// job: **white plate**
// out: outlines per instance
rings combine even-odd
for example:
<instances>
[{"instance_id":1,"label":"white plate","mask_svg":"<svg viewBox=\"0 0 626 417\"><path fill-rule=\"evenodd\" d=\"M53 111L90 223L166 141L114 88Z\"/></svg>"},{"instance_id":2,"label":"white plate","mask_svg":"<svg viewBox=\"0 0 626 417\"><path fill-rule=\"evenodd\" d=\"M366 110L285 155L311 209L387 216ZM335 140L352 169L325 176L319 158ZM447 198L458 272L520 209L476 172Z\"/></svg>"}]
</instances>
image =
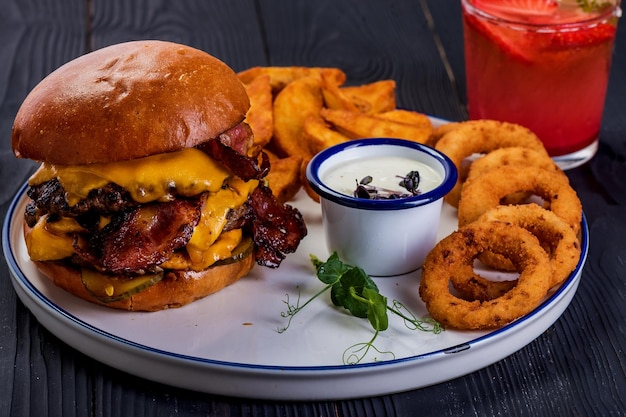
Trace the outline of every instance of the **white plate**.
<instances>
[{"instance_id":1,"label":"white plate","mask_svg":"<svg viewBox=\"0 0 626 417\"><path fill-rule=\"evenodd\" d=\"M295 302L299 285L303 301L323 287L316 277L309 261L309 253L325 259L328 255L323 239L319 206L300 193L293 203L304 215L309 231L297 252L289 256L277 271L257 266L249 276L216 294L182 308L150 313L122 312L88 303L61 290L40 274L29 260L22 233L26 186L15 197L6 218L2 236L3 247L17 295L43 326L74 348L103 363L135 375L174 386L222 395L284 400L327 400L380 395L414 389L459 377L494 363L527 345L556 321L568 306L578 286L588 249L588 235L586 221L582 225L582 257L576 269L565 283L531 314L499 330L488 332L447 330L437 335L407 329L400 318L391 317L389 330L381 333L375 345L382 350L394 352L395 358L382 356L357 365L343 365L342 353L351 345L369 340L373 333L366 320L355 318L331 306L328 295L312 303L296 316L285 333L276 331L287 323L281 316L288 293ZM401 301L418 317L428 314L418 295L419 272L404 276L376 279L382 294ZM456 229L456 211L444 206L440 238Z\"/></svg>"}]
</instances>

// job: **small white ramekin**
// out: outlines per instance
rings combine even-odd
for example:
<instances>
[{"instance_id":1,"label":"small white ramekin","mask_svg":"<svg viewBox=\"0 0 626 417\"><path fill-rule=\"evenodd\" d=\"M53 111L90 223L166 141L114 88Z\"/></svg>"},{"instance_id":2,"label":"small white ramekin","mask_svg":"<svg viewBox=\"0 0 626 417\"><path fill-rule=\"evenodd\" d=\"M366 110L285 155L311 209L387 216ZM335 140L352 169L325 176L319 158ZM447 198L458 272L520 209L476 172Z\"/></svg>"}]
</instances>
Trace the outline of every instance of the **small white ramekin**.
<instances>
[{"instance_id":1,"label":"small white ramekin","mask_svg":"<svg viewBox=\"0 0 626 417\"><path fill-rule=\"evenodd\" d=\"M331 253L335 251L344 262L363 268L370 276L391 276L404 274L420 269L428 252L435 246L444 196L453 188L458 174L455 166L449 158L437 150L422 144L405 140L388 138L372 138L349 141L326 149L315 156L307 166L307 179L313 190L319 194L322 211L323 225L327 247ZM322 181L327 173L346 163L361 159L367 160L382 156L411 158L431 167L442 176L442 182L432 190L419 195L399 199L377 200L358 198L335 191Z\"/></svg>"}]
</instances>

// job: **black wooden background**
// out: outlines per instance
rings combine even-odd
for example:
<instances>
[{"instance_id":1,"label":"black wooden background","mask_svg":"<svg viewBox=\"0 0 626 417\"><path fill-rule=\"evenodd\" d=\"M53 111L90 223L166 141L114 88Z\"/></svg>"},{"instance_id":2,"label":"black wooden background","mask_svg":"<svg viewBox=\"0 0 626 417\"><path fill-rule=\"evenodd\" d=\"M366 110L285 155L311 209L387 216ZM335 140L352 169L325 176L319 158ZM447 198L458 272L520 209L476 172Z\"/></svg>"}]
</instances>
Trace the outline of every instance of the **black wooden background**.
<instances>
[{"instance_id":1,"label":"black wooden background","mask_svg":"<svg viewBox=\"0 0 626 417\"><path fill-rule=\"evenodd\" d=\"M454 416L626 416L626 238L626 160L626 24L619 29L599 154L591 163L568 173L584 204L590 227L591 249L578 292L566 313L539 338L508 358L466 377L414 391L366 399L325 402L274 402L217 397L156 384L107 367L70 348L38 324L13 293L4 256L0 261L0 416ZM0 214L3 219L11 199L34 167L30 162L14 160L10 146L12 118L29 90L53 69L84 53L117 42L138 39L162 39L188 44L218 56L237 71L258 65L340 66L348 75L348 83L357 84L390 78L397 80L399 105L451 120L466 119L461 17L459 0L26 0L0 0Z\"/></svg>"}]
</instances>

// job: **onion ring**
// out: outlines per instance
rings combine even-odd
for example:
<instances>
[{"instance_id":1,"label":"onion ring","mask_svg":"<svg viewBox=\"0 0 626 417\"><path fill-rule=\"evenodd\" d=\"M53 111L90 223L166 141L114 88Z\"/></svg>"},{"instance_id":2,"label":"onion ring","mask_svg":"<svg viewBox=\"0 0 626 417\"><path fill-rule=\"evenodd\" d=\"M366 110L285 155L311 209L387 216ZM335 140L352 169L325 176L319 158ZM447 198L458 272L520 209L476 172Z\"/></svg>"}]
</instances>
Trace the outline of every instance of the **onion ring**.
<instances>
[{"instance_id":1,"label":"onion ring","mask_svg":"<svg viewBox=\"0 0 626 417\"><path fill-rule=\"evenodd\" d=\"M516 124L491 120L476 120L463 123L444 134L434 147L448 156L456 166L459 173L456 185L444 200L454 207L458 207L462 186L467 176L467 169L464 165L464 161L474 154L484 154L505 147L519 147L530 148L547 156L547 151L539 138L527 128Z\"/></svg>"},{"instance_id":2,"label":"onion ring","mask_svg":"<svg viewBox=\"0 0 626 417\"><path fill-rule=\"evenodd\" d=\"M557 173L536 167L518 166L503 166L488 171L464 187L458 209L458 223L460 227L475 221L485 212L500 205L500 200L511 194L519 192L530 192L544 200L550 210L560 217L578 234L582 217L582 205L574 189L570 186L568 178L561 172Z\"/></svg>"},{"instance_id":3,"label":"onion ring","mask_svg":"<svg viewBox=\"0 0 626 417\"><path fill-rule=\"evenodd\" d=\"M517 285L518 279L498 281L488 279L476 274L472 275L456 275L451 277L451 281L454 289L460 298L469 301L488 301L500 297L509 291ZM481 257L487 253L482 253Z\"/></svg>"},{"instance_id":4,"label":"onion ring","mask_svg":"<svg viewBox=\"0 0 626 417\"><path fill-rule=\"evenodd\" d=\"M549 256L552 269L550 287L552 288L563 283L575 268L580 258L581 251L578 237L567 223L553 213L535 204L500 206L486 212L477 221L496 221L521 227L529 231L537 237L542 247ZM516 281L494 281L479 277L468 280L460 276L453 276L452 281L454 287L464 299L488 300L502 295L515 285ZM501 270L514 270L512 263L501 255L486 252L480 255L480 260L485 264Z\"/></svg>"},{"instance_id":5,"label":"onion ring","mask_svg":"<svg viewBox=\"0 0 626 417\"><path fill-rule=\"evenodd\" d=\"M534 204L514 206L501 206L487 212L480 217L477 221L500 221L522 227L537 237L541 245L549 256L552 264L553 270L551 285L553 287L562 283L575 268L580 258L581 251L578 237L567 223L552 212Z\"/></svg>"},{"instance_id":6,"label":"onion ring","mask_svg":"<svg viewBox=\"0 0 626 417\"><path fill-rule=\"evenodd\" d=\"M462 125L465 122L451 122L444 124L440 125L433 128L431 134L425 143L427 146L435 147L438 142L444 135Z\"/></svg>"},{"instance_id":7,"label":"onion ring","mask_svg":"<svg viewBox=\"0 0 626 417\"><path fill-rule=\"evenodd\" d=\"M520 227L500 222L476 222L454 232L439 242L427 257L423 266L419 292L431 316L445 326L461 329L488 329L502 326L531 312L545 298L550 286L551 268L548 256L541 247L536 237L526 230ZM486 301L476 300L472 301L464 300L452 294L449 287L450 277L459 274L467 274L476 275L473 271L473 261L481 252L490 251L501 254L512 261L520 274L515 287L499 297Z\"/></svg>"},{"instance_id":8,"label":"onion ring","mask_svg":"<svg viewBox=\"0 0 626 417\"><path fill-rule=\"evenodd\" d=\"M479 176L488 171L503 166L513 166L517 165L534 166L544 169L556 172L562 171L555 162L545 153L531 149L522 147L515 146L501 148L490 152L481 157L474 160L470 166L467 177L465 181L466 183L475 179Z\"/></svg>"},{"instance_id":9,"label":"onion ring","mask_svg":"<svg viewBox=\"0 0 626 417\"><path fill-rule=\"evenodd\" d=\"M470 182L489 170L502 166L512 166L517 165L530 166L534 166L560 173L561 169L547 154L527 148L515 146L497 149L488 153L481 157L474 160L471 164L465 180L463 186ZM506 204L517 204L529 198L529 193L518 193L513 195L505 197L503 201Z\"/></svg>"}]
</instances>

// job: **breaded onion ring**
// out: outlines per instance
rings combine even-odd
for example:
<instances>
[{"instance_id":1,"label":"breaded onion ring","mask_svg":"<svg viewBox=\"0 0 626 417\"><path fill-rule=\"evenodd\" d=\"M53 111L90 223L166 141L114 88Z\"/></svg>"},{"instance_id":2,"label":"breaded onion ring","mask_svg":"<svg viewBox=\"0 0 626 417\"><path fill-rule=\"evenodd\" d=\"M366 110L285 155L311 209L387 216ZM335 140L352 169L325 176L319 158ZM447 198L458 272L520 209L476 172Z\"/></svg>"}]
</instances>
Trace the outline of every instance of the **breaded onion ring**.
<instances>
[{"instance_id":1,"label":"breaded onion ring","mask_svg":"<svg viewBox=\"0 0 626 417\"><path fill-rule=\"evenodd\" d=\"M461 194L461 189L467 175L467 170L464 166L464 160L474 154L484 154L501 148L514 146L528 148L547 155L547 151L539 138L528 129L517 124L488 120L475 120L462 123L445 134L437 143L435 148L448 156L456 166L459 173L456 185L450 193L445 197L445 201L457 208Z\"/></svg>"},{"instance_id":2,"label":"breaded onion ring","mask_svg":"<svg viewBox=\"0 0 626 417\"><path fill-rule=\"evenodd\" d=\"M553 213L535 204L512 206L500 206L488 211L478 218L477 222L496 221L521 227L529 231L537 237L542 247L549 256L552 268L551 288L562 284L575 268L580 258L581 251L579 241L575 233L567 223ZM464 299L488 300L502 295L515 285L515 281L494 281L479 277L468 280L460 276L453 276L452 281L454 287ZM495 268L503 270L514 270L512 263L501 255L487 252L480 255L480 260L484 263Z\"/></svg>"},{"instance_id":3,"label":"breaded onion ring","mask_svg":"<svg viewBox=\"0 0 626 417\"><path fill-rule=\"evenodd\" d=\"M517 165L530 166L534 166L553 171L558 173L562 172L559 166L545 153L536 151L531 148L517 147L507 147L494 150L475 160L471 163L465 180L463 186L470 182L489 170L497 168L501 166L513 166ZM518 193L503 198L503 203L508 204L517 204L529 198L529 193Z\"/></svg>"},{"instance_id":4,"label":"breaded onion ring","mask_svg":"<svg viewBox=\"0 0 626 417\"><path fill-rule=\"evenodd\" d=\"M465 122L451 122L445 124L434 127L432 132L430 136L425 143L427 146L435 147L438 142L444 135L462 125Z\"/></svg>"},{"instance_id":5,"label":"breaded onion ring","mask_svg":"<svg viewBox=\"0 0 626 417\"><path fill-rule=\"evenodd\" d=\"M562 219L577 233L580 229L580 223L582 219L582 205L574 189L570 186L568 178L561 172L557 173L536 167L516 166L503 166L486 172L475 180L463 187L462 195L458 209L458 223L460 227L476 221L481 215L489 210L498 206L504 197L519 192L529 192L539 197L545 201L549 209Z\"/></svg>"},{"instance_id":6,"label":"breaded onion ring","mask_svg":"<svg viewBox=\"0 0 626 417\"><path fill-rule=\"evenodd\" d=\"M513 206L500 206L483 214L477 221L498 221L519 226L529 231L538 238L539 242L549 256L552 264L553 272L551 286L561 285L575 268L580 258L581 251L578 237L567 223L552 212L534 204Z\"/></svg>"},{"instance_id":7,"label":"breaded onion ring","mask_svg":"<svg viewBox=\"0 0 626 417\"><path fill-rule=\"evenodd\" d=\"M459 275L451 276L451 281L454 289L461 299L469 301L488 301L500 297L509 291L517 285L517 279L500 281L490 280L476 274L472 275ZM480 257L487 253L483 253Z\"/></svg>"},{"instance_id":8,"label":"breaded onion ring","mask_svg":"<svg viewBox=\"0 0 626 417\"><path fill-rule=\"evenodd\" d=\"M545 297L550 286L551 268L548 256L541 247L536 237L523 228L499 222L476 222L458 230L439 242L427 257L422 268L422 275L419 290L420 295L432 317L445 326L461 329L486 329L500 327L531 312ZM473 270L473 261L481 252L490 251L501 254L512 261L520 274L516 286L501 296L488 301L472 301L464 300L452 294L449 287L450 277L459 274L476 275Z\"/></svg>"},{"instance_id":9,"label":"breaded onion ring","mask_svg":"<svg viewBox=\"0 0 626 417\"><path fill-rule=\"evenodd\" d=\"M546 153L527 148L517 146L501 148L490 152L475 160L471 163L465 183L473 180L487 171L503 166L514 166L518 165L529 166L534 166L556 172L562 171L558 166Z\"/></svg>"}]
</instances>

